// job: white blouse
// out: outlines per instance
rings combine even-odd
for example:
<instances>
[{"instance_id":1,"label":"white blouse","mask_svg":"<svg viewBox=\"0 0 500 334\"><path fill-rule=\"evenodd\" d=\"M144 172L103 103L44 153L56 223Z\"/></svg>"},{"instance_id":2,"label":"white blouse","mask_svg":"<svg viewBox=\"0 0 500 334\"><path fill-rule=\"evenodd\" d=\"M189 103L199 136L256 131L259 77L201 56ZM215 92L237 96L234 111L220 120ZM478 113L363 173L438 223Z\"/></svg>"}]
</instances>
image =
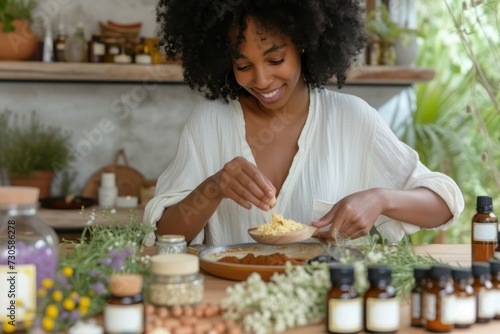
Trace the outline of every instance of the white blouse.
<instances>
[{"instance_id":1,"label":"white blouse","mask_svg":"<svg viewBox=\"0 0 500 334\"><path fill-rule=\"evenodd\" d=\"M376 187L394 189L411 189L419 187L428 187L444 199L453 215L452 219L438 228L445 228L458 218L464 207L463 197L456 183L446 175L431 171L421 163L416 152L397 138L375 109L357 97L324 89L312 89L310 95L310 104L307 119L298 141L299 150L294 158L287 177L281 189L273 211L296 221L308 223L323 216L335 202L352 193ZM158 180L155 196L146 206L144 221L153 224L159 220L165 208L178 203L203 181L222 169L224 164L236 157L241 156L256 164L245 134L245 122L240 103L236 101L204 101L194 110L183 131L175 158ZM270 221L270 212L265 212L255 207L250 210L244 209L231 200L224 198L204 229L192 242L219 245L253 242L247 232L249 227ZM378 231L391 242L398 241L405 235L418 231L420 227L380 216L376 223ZM272 139L274 131L280 131L287 120L283 119L268 128L261 129L256 139L261 145ZM201 201L188 209L185 214L194 213L205 204ZM150 245L154 240L148 239Z\"/></svg>"}]
</instances>

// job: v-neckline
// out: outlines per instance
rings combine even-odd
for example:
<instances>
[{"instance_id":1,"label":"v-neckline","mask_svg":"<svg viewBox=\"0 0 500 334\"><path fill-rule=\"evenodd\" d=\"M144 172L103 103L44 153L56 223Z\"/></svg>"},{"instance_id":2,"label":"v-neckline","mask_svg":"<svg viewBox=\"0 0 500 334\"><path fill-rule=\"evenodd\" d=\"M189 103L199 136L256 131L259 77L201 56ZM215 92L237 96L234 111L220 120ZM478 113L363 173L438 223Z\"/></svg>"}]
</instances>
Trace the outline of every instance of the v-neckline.
<instances>
[{"instance_id":1,"label":"v-neckline","mask_svg":"<svg viewBox=\"0 0 500 334\"><path fill-rule=\"evenodd\" d=\"M300 172L304 159L304 152L307 148L305 144L308 142L308 138L312 135L313 132L311 128L313 121L316 103L315 90L311 88L309 95L309 101L308 114L304 125L301 131L297 142L298 146L298 150L294 156L286 177L283 183L275 206L273 210L277 212L281 212L283 211L282 207L286 205L289 197L287 196L292 188L296 179L295 175ZM254 165L258 167L257 163L250 146L246 138L246 125L243 110L239 100L232 100L231 104L234 111L236 127L240 141L242 156Z\"/></svg>"}]
</instances>

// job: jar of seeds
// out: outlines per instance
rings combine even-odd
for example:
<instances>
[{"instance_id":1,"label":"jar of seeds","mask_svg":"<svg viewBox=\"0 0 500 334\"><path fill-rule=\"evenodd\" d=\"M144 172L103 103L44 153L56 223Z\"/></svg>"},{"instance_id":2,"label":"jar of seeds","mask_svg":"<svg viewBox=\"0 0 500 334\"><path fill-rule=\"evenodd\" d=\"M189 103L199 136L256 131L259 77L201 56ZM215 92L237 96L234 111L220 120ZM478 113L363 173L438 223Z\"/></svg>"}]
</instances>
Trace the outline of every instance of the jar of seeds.
<instances>
[{"instance_id":1,"label":"jar of seeds","mask_svg":"<svg viewBox=\"0 0 500 334\"><path fill-rule=\"evenodd\" d=\"M159 254L185 253L186 253L187 244L183 235L158 235L156 243L156 253Z\"/></svg>"},{"instance_id":2,"label":"jar of seeds","mask_svg":"<svg viewBox=\"0 0 500 334\"><path fill-rule=\"evenodd\" d=\"M199 274L199 260L197 256L190 254L162 254L151 257L151 268L152 276L147 291L148 303L157 306L172 307L177 305L181 306L186 305L195 305L203 302L204 292L204 279L203 275Z\"/></svg>"}]
</instances>

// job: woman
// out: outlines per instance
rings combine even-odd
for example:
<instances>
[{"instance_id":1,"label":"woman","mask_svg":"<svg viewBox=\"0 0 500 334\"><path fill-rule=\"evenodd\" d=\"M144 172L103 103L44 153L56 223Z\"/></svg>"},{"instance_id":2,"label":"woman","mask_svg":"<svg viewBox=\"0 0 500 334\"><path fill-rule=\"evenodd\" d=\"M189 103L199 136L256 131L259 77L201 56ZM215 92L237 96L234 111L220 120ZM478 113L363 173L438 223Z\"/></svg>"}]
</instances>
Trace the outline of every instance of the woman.
<instances>
[{"instance_id":1,"label":"woman","mask_svg":"<svg viewBox=\"0 0 500 334\"><path fill-rule=\"evenodd\" d=\"M339 89L344 84L352 59L362 51L366 41L363 24L363 13L356 0L273 1L253 0L200 1L195 0L162 0L158 8L158 20L161 24L162 46L170 58L182 58L185 78L191 87L203 93L207 99L193 112L182 133L176 157L159 179L155 196L146 206L145 221L158 225L157 234L182 234L189 241L211 245L232 244L251 241L247 228L270 221L270 210L293 220L325 228L328 237L339 233L353 239L367 235L374 225L389 241L395 241L422 228L445 228L457 218L463 209L463 198L457 185L448 176L430 171L420 163L416 152L398 140L375 110L357 97L322 89L322 85L335 75Z\"/></svg>"}]
</instances>

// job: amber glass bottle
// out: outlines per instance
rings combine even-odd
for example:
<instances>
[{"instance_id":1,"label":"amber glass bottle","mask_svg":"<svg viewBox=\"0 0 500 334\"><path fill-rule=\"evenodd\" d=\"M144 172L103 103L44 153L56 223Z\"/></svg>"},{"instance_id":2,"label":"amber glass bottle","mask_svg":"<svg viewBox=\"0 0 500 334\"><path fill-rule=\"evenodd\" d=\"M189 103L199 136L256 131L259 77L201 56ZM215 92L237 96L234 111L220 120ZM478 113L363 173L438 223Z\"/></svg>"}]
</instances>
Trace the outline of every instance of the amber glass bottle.
<instances>
[{"instance_id":1,"label":"amber glass bottle","mask_svg":"<svg viewBox=\"0 0 500 334\"><path fill-rule=\"evenodd\" d=\"M494 257L496 246L497 248L498 226L498 222L497 218L493 212L493 207L492 198L489 196L478 196L477 199L476 209L477 213L473 216L472 221L471 246L472 262L485 262Z\"/></svg>"},{"instance_id":2,"label":"amber glass bottle","mask_svg":"<svg viewBox=\"0 0 500 334\"><path fill-rule=\"evenodd\" d=\"M414 268L414 283L411 292L411 326L416 327L423 327L424 325L422 314L422 297L428 277L430 267L426 266L418 266Z\"/></svg>"},{"instance_id":3,"label":"amber glass bottle","mask_svg":"<svg viewBox=\"0 0 500 334\"><path fill-rule=\"evenodd\" d=\"M354 287L354 267L349 264L342 264L330 264L330 274L331 288L327 294L327 333L359 333L363 328L363 300L358 294Z\"/></svg>"},{"instance_id":4,"label":"amber glass bottle","mask_svg":"<svg viewBox=\"0 0 500 334\"><path fill-rule=\"evenodd\" d=\"M496 314L494 318L496 320L500 320L500 259L492 259L490 261L492 282L495 296L496 307L495 308L496 310Z\"/></svg>"},{"instance_id":5,"label":"amber glass bottle","mask_svg":"<svg viewBox=\"0 0 500 334\"><path fill-rule=\"evenodd\" d=\"M454 301L455 299L453 283L451 279L451 269L448 265L436 264L431 267L429 274L429 277L423 297L425 326L427 330L435 332L448 332L452 330L454 326Z\"/></svg>"},{"instance_id":6,"label":"amber glass bottle","mask_svg":"<svg viewBox=\"0 0 500 334\"><path fill-rule=\"evenodd\" d=\"M496 313L496 305L495 296L492 283L490 279L490 273L491 271L489 263L481 262L472 263L472 271L474 279L473 287L477 302L477 318L476 322L481 323L486 323L493 319Z\"/></svg>"},{"instance_id":7,"label":"amber glass bottle","mask_svg":"<svg viewBox=\"0 0 500 334\"><path fill-rule=\"evenodd\" d=\"M495 259L499 259L500 261L500 231L498 231L497 242L497 246L494 253L494 257Z\"/></svg>"},{"instance_id":8,"label":"amber glass bottle","mask_svg":"<svg viewBox=\"0 0 500 334\"><path fill-rule=\"evenodd\" d=\"M370 286L364 296L364 315L365 313L364 324L365 332L372 333L396 333L399 328L400 322L400 304L393 286L391 286L392 276L392 268L385 265L367 265L368 279Z\"/></svg>"},{"instance_id":9,"label":"amber glass bottle","mask_svg":"<svg viewBox=\"0 0 500 334\"><path fill-rule=\"evenodd\" d=\"M452 275L454 284L456 300L455 303L455 328L468 328L476 322L476 299L472 285L473 280L472 277L472 272L470 267L467 268L464 267L460 268L452 268Z\"/></svg>"}]
</instances>

